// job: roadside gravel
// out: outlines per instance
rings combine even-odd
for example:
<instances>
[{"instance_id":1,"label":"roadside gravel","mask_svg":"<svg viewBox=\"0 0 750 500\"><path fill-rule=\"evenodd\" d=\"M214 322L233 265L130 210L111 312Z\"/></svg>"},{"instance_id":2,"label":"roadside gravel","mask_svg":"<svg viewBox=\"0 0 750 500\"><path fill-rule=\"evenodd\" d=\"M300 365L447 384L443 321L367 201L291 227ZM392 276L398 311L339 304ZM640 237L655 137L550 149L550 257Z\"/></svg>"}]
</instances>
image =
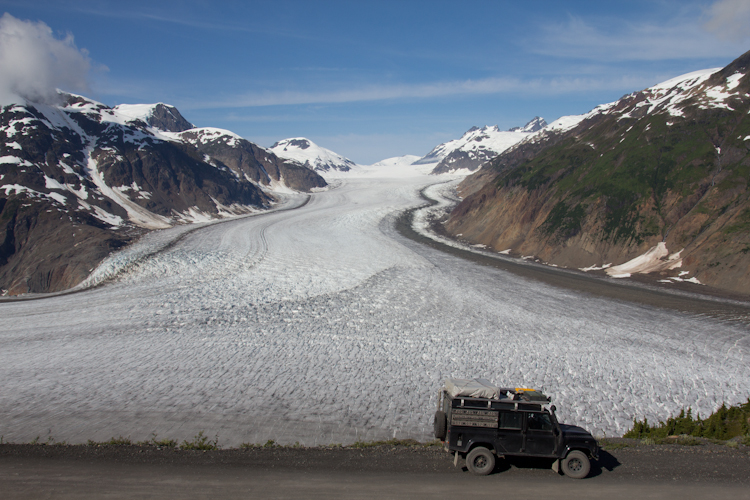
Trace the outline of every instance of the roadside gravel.
<instances>
[{"instance_id":1,"label":"roadside gravel","mask_svg":"<svg viewBox=\"0 0 750 500\"><path fill-rule=\"evenodd\" d=\"M12 482L12 471L21 471L32 464L68 464L81 471L89 465L104 464L115 466L147 465L155 468L176 466L198 471L223 470L250 471L283 471L303 474L325 474L329 473L407 475L435 474L471 477L461 462L455 468L450 455L439 446L380 445L360 448L348 447L332 447L298 448L277 446L219 450L187 450L149 445L51 445L1 444L0 449L0 483ZM740 445L733 447L705 440L699 445L648 445L632 439L616 438L605 441L599 461L592 464L592 474L583 482L616 481L676 481L684 483L724 483L750 486L750 447ZM499 461L493 476L500 478L513 477L555 477L549 467L552 461L537 459L509 459ZM569 482L568 478L560 477L561 482Z\"/></svg>"},{"instance_id":2,"label":"roadside gravel","mask_svg":"<svg viewBox=\"0 0 750 500\"><path fill-rule=\"evenodd\" d=\"M549 461L531 460L499 461L495 473L484 477L470 475L461 464L454 468L450 456L437 447L381 446L365 448L283 448L277 447L203 451L190 451L150 446L64 446L0 445L0 489L3 499L49 498L70 499L170 498L189 499L227 498L282 499L293 498L318 499L433 499L437 498L496 497L512 492L513 497L596 499L669 498L684 500L711 498L750 499L750 450L742 445L735 448L709 443L699 446L643 445L636 441L619 439L608 442L588 479L575 480L555 474L548 468Z\"/></svg>"}]
</instances>

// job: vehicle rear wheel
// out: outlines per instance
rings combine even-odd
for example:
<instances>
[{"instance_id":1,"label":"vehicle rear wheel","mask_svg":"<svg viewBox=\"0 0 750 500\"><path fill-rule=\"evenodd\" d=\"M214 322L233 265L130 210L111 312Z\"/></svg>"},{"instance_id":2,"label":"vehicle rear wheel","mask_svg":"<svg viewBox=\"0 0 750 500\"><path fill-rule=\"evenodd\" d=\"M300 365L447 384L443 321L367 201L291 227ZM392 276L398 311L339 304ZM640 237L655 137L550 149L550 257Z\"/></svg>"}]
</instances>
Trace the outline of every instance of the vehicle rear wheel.
<instances>
[{"instance_id":1,"label":"vehicle rear wheel","mask_svg":"<svg viewBox=\"0 0 750 500\"><path fill-rule=\"evenodd\" d=\"M590 462L585 453L577 450L572 450L565 458L562 462L562 469L565 475L575 479L581 479L586 477L590 470Z\"/></svg>"},{"instance_id":2,"label":"vehicle rear wheel","mask_svg":"<svg viewBox=\"0 0 750 500\"><path fill-rule=\"evenodd\" d=\"M494 469L495 463L495 456L490 450L484 447L476 447L469 452L466 458L467 467L470 472L477 475L487 475Z\"/></svg>"},{"instance_id":3,"label":"vehicle rear wheel","mask_svg":"<svg viewBox=\"0 0 750 500\"><path fill-rule=\"evenodd\" d=\"M447 424L447 420L445 412L440 410L436 411L434 421L434 432L435 438L440 440L444 440L446 436Z\"/></svg>"}]
</instances>

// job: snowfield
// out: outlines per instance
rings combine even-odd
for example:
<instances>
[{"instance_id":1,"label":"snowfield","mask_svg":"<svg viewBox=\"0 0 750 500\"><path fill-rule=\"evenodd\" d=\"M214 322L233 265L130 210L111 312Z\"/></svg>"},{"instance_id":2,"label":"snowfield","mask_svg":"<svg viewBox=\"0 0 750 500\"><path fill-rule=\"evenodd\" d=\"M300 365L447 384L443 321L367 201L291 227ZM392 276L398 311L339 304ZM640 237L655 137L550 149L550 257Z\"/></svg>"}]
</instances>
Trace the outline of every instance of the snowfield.
<instances>
[{"instance_id":1,"label":"snowfield","mask_svg":"<svg viewBox=\"0 0 750 500\"><path fill-rule=\"evenodd\" d=\"M184 227L156 232L105 262L95 276L116 278L99 287L72 294L29 301L0 303L0 435L10 443L52 439L74 443L124 436L136 441L157 437L190 440L201 430L224 446L273 441L313 445L397 437L430 440L437 392L445 377L483 377L502 385L536 387L553 396L561 421L582 425L597 435L620 435L629 428L634 417L658 421L690 405L704 417L722 403L743 402L750 394L750 339L746 325L607 300L555 288L454 257L401 237L392 224L400 211L420 204L419 189L446 179L422 175L381 177L369 174L338 178L335 189L315 194L300 208L238 218L189 231ZM301 194L291 204L305 202Z\"/></svg>"}]
</instances>

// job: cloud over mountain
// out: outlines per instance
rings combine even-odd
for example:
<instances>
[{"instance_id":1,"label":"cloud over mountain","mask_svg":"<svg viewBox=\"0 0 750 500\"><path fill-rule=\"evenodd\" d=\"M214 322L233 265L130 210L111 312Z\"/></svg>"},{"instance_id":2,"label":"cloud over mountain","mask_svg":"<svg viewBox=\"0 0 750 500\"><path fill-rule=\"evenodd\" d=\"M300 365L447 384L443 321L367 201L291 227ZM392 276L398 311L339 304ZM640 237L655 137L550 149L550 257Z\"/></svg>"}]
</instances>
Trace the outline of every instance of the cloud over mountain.
<instances>
[{"instance_id":1,"label":"cloud over mountain","mask_svg":"<svg viewBox=\"0 0 750 500\"><path fill-rule=\"evenodd\" d=\"M72 34L67 34L61 39L55 37L50 27L44 23L20 20L6 12L0 19L0 104L9 104L23 98L35 101L50 102L56 99L56 88L77 91L87 90L87 79L92 64L87 51L76 46Z\"/></svg>"}]
</instances>

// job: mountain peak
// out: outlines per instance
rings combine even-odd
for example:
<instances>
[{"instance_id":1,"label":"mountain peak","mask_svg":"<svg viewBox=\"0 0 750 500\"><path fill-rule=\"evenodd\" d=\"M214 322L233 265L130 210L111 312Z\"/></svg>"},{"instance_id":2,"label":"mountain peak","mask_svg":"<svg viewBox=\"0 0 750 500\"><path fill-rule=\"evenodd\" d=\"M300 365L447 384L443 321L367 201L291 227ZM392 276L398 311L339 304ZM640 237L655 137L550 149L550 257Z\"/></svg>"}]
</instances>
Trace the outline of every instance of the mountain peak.
<instances>
[{"instance_id":1,"label":"mountain peak","mask_svg":"<svg viewBox=\"0 0 750 500\"><path fill-rule=\"evenodd\" d=\"M299 137L281 140L272 145L269 150L281 158L295 162L312 170L320 172L338 171L345 172L350 170L357 165L353 161L325 148L319 146L310 140L303 137Z\"/></svg>"},{"instance_id":2,"label":"mountain peak","mask_svg":"<svg viewBox=\"0 0 750 500\"><path fill-rule=\"evenodd\" d=\"M303 150L310 148L312 143L308 139L304 138L291 138L289 139L285 139L277 142L271 146L271 149L279 147L283 147L285 151L288 148L297 148Z\"/></svg>"},{"instance_id":3,"label":"mountain peak","mask_svg":"<svg viewBox=\"0 0 750 500\"><path fill-rule=\"evenodd\" d=\"M542 117L536 116L525 125L522 127L514 127L509 129L508 131L513 132L521 132L532 133L542 129L548 124Z\"/></svg>"},{"instance_id":4,"label":"mountain peak","mask_svg":"<svg viewBox=\"0 0 750 500\"><path fill-rule=\"evenodd\" d=\"M547 125L543 118L535 117L523 127L516 127L506 131L501 131L497 125L486 125L482 127L473 127L463 134L461 138L438 145L428 154L415 162L414 165L437 164L433 170L434 174L464 170L473 171L485 162Z\"/></svg>"},{"instance_id":5,"label":"mountain peak","mask_svg":"<svg viewBox=\"0 0 750 500\"><path fill-rule=\"evenodd\" d=\"M160 102L155 104L123 104L115 106L113 109L121 114L135 119L139 119L145 122L149 125L163 131L170 132L182 132L196 127L186 120L174 106L166 104Z\"/></svg>"}]
</instances>

